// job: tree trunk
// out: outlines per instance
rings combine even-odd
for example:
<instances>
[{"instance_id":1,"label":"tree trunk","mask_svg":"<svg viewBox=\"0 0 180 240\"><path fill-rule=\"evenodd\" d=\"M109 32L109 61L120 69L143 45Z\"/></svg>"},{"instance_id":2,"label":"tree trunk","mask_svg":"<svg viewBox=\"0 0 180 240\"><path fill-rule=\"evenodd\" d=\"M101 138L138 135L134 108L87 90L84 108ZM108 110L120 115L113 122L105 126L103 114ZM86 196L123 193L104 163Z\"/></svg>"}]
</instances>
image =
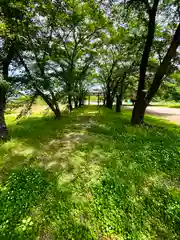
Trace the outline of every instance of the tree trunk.
<instances>
[{"instance_id":1,"label":"tree trunk","mask_svg":"<svg viewBox=\"0 0 180 240\"><path fill-rule=\"evenodd\" d=\"M106 101L106 107L110 109L112 109L113 104L111 96L108 95Z\"/></svg>"},{"instance_id":2,"label":"tree trunk","mask_svg":"<svg viewBox=\"0 0 180 240\"><path fill-rule=\"evenodd\" d=\"M53 105L50 99L47 101L43 98L44 100L47 104L54 114L55 115L55 119L60 119L61 117L61 113L59 107L58 105L58 107Z\"/></svg>"},{"instance_id":3,"label":"tree trunk","mask_svg":"<svg viewBox=\"0 0 180 240\"><path fill-rule=\"evenodd\" d=\"M120 96L120 103L119 101L120 106L119 104L120 108L120 112L121 112L122 104L122 98Z\"/></svg>"},{"instance_id":4,"label":"tree trunk","mask_svg":"<svg viewBox=\"0 0 180 240\"><path fill-rule=\"evenodd\" d=\"M6 97L6 89L1 86L0 89L0 139L3 140L7 140L8 138L8 130L5 122L4 111L5 113Z\"/></svg>"},{"instance_id":5,"label":"tree trunk","mask_svg":"<svg viewBox=\"0 0 180 240\"><path fill-rule=\"evenodd\" d=\"M32 77L30 72L25 62L24 61L23 57L21 56L17 50L16 49L16 53L25 69L30 78L31 78L33 86L37 93L37 95L41 96L42 98L46 103L47 104L54 114L56 119L60 119L61 117L61 113L59 107L59 106L53 92L51 91L50 91L52 98L52 99L47 95L42 92L37 86L34 81L33 77Z\"/></svg>"},{"instance_id":6,"label":"tree trunk","mask_svg":"<svg viewBox=\"0 0 180 240\"><path fill-rule=\"evenodd\" d=\"M5 121L4 112L5 114L6 100L6 91L7 93L6 87L2 86L0 86L0 139L5 140L9 139L8 138L8 130ZM9 49L7 56L3 61L2 64L2 68L3 80L8 81L9 77L8 73L9 67L10 64L14 56L15 50L15 43L13 40L12 44Z\"/></svg>"},{"instance_id":7,"label":"tree trunk","mask_svg":"<svg viewBox=\"0 0 180 240\"><path fill-rule=\"evenodd\" d=\"M53 110L51 111L53 111L55 115L55 119L60 119L61 117L61 113L59 108L60 107L56 108Z\"/></svg>"},{"instance_id":8,"label":"tree trunk","mask_svg":"<svg viewBox=\"0 0 180 240\"><path fill-rule=\"evenodd\" d=\"M100 104L100 97L98 93L98 107Z\"/></svg>"},{"instance_id":9,"label":"tree trunk","mask_svg":"<svg viewBox=\"0 0 180 240\"><path fill-rule=\"evenodd\" d=\"M121 108L120 105L121 105L120 101L121 103L120 99L120 95L118 94L117 93L116 100L116 112L120 112Z\"/></svg>"},{"instance_id":10,"label":"tree trunk","mask_svg":"<svg viewBox=\"0 0 180 240\"><path fill-rule=\"evenodd\" d=\"M145 99L146 92L144 92L145 86L146 69L147 70L149 56L153 42L154 38L155 28L156 24L155 19L156 21L156 15L159 2L159 0L154 0L154 2L152 8L148 9L149 16L148 31L148 32L145 45L143 52L143 55L141 60L140 69L140 74L138 88L136 100L133 111L131 121L132 124L142 124L144 121L144 116L147 105L147 101Z\"/></svg>"},{"instance_id":11,"label":"tree trunk","mask_svg":"<svg viewBox=\"0 0 180 240\"><path fill-rule=\"evenodd\" d=\"M71 112L73 108L72 105L72 97L69 93L68 98L68 103L70 112Z\"/></svg>"},{"instance_id":12,"label":"tree trunk","mask_svg":"<svg viewBox=\"0 0 180 240\"><path fill-rule=\"evenodd\" d=\"M75 109L76 108L78 107L78 101L76 97L74 100Z\"/></svg>"},{"instance_id":13,"label":"tree trunk","mask_svg":"<svg viewBox=\"0 0 180 240\"><path fill-rule=\"evenodd\" d=\"M79 107L83 106L82 105L82 98L83 97L79 96Z\"/></svg>"},{"instance_id":14,"label":"tree trunk","mask_svg":"<svg viewBox=\"0 0 180 240\"><path fill-rule=\"evenodd\" d=\"M155 30L156 23L155 22L157 9L159 1L160 0L154 0L154 3L152 9L148 10L149 12L149 19L148 28L148 32L146 40L142 57L140 67L140 74L138 88L137 95L137 97L138 99L141 94L142 90L145 89L145 79L148 62L149 56L153 42Z\"/></svg>"},{"instance_id":15,"label":"tree trunk","mask_svg":"<svg viewBox=\"0 0 180 240\"><path fill-rule=\"evenodd\" d=\"M52 98L53 107L54 111L53 111L55 115L56 120L57 119L60 119L61 118L61 114L59 106L55 95L53 91L50 91ZM51 99L48 100L51 101Z\"/></svg>"},{"instance_id":16,"label":"tree trunk","mask_svg":"<svg viewBox=\"0 0 180 240\"><path fill-rule=\"evenodd\" d=\"M121 95L117 95L116 98L116 112L121 112L122 102L123 96Z\"/></svg>"},{"instance_id":17,"label":"tree trunk","mask_svg":"<svg viewBox=\"0 0 180 240\"><path fill-rule=\"evenodd\" d=\"M146 91L142 91L140 96L135 103L135 105L133 109L131 123L134 124L142 124L144 121L144 116L147 105L145 98L146 94Z\"/></svg>"},{"instance_id":18,"label":"tree trunk","mask_svg":"<svg viewBox=\"0 0 180 240\"><path fill-rule=\"evenodd\" d=\"M144 100L136 102L133 110L131 122L133 124L142 124L144 122L144 118L145 112L147 106Z\"/></svg>"},{"instance_id":19,"label":"tree trunk","mask_svg":"<svg viewBox=\"0 0 180 240\"><path fill-rule=\"evenodd\" d=\"M104 93L103 104L103 106L106 106L106 97Z\"/></svg>"},{"instance_id":20,"label":"tree trunk","mask_svg":"<svg viewBox=\"0 0 180 240\"><path fill-rule=\"evenodd\" d=\"M45 94L40 90L36 88L37 94L43 98L43 99L52 111L54 113L55 117L55 119L60 119L61 117L61 113L58 105L56 101L55 102L55 98L52 99L54 100L51 99Z\"/></svg>"},{"instance_id":21,"label":"tree trunk","mask_svg":"<svg viewBox=\"0 0 180 240\"><path fill-rule=\"evenodd\" d=\"M0 139L3 140L7 140L8 138L8 131L5 121L5 115L4 117L5 112L6 100L6 91L7 91L5 87L3 85L1 86L0 87ZM8 71L9 65L11 61L12 58L10 58L10 60L8 55L7 58L4 60L3 65L3 78L6 82L8 79Z\"/></svg>"},{"instance_id":22,"label":"tree trunk","mask_svg":"<svg viewBox=\"0 0 180 240\"><path fill-rule=\"evenodd\" d=\"M83 106L84 104L84 93L82 92L80 92L78 100L79 102L79 107Z\"/></svg>"},{"instance_id":23,"label":"tree trunk","mask_svg":"<svg viewBox=\"0 0 180 240\"><path fill-rule=\"evenodd\" d=\"M106 107L110 109L112 109L112 107L113 103L111 94L109 86L108 86L107 90L106 99Z\"/></svg>"},{"instance_id":24,"label":"tree trunk","mask_svg":"<svg viewBox=\"0 0 180 240\"><path fill-rule=\"evenodd\" d=\"M109 80L108 79L106 94L106 106L107 108L112 109L113 101L112 100L112 96L110 86Z\"/></svg>"},{"instance_id":25,"label":"tree trunk","mask_svg":"<svg viewBox=\"0 0 180 240\"><path fill-rule=\"evenodd\" d=\"M125 87L124 84L125 86L125 81L127 74L128 73L124 72L123 77L121 82L119 94L117 94L116 99L116 112L121 112L121 109L124 95L125 91Z\"/></svg>"}]
</instances>

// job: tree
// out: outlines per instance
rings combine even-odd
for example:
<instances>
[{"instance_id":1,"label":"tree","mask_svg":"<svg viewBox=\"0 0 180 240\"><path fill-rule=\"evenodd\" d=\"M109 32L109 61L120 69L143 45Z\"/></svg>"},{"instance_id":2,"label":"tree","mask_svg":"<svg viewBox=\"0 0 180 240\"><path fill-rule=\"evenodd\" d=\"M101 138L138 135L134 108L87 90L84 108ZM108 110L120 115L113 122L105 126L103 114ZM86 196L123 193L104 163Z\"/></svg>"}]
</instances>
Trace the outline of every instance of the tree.
<instances>
[{"instance_id":1,"label":"tree","mask_svg":"<svg viewBox=\"0 0 180 240\"><path fill-rule=\"evenodd\" d=\"M12 4L10 0L9 2L3 1L1 7L1 21L0 25L1 33L1 40L2 44L1 51L1 55L0 59L1 67L2 78L0 82L0 139L6 140L8 137L8 130L6 124L4 115L5 111L7 96L8 89L10 80L9 75L9 68L12 61L15 57L16 55L15 48L16 50L17 40L18 34L20 30L19 27L20 24L23 20L23 12L21 8L20 7L23 3L23 1L19 1L15 4L16 3ZM18 20L18 24L14 24L17 22Z\"/></svg>"},{"instance_id":2,"label":"tree","mask_svg":"<svg viewBox=\"0 0 180 240\"><path fill-rule=\"evenodd\" d=\"M160 85L162 79L166 72L167 68L162 71L162 66L167 64L171 62L171 60L175 55L174 50L176 53L176 50L178 46L178 40L174 39L177 38L178 33L178 29L172 41L171 46L168 51L156 73L153 81L149 88L149 92L145 90L146 86L146 73L148 66L148 62L153 44L154 36L155 36L156 22L156 17L158 9L159 0L155 0L152 4L145 0L137 1L144 6L148 16L148 31L144 48L141 61L140 68L139 84L138 85L137 96L135 106L133 110L131 122L134 124L138 124L143 123L145 110L147 106L154 96L158 89ZM128 2L131 4L135 4L138 2L132 1ZM163 9L164 5L162 4L161 4L159 9Z\"/></svg>"},{"instance_id":3,"label":"tree","mask_svg":"<svg viewBox=\"0 0 180 240\"><path fill-rule=\"evenodd\" d=\"M58 96L58 90L54 90L57 85L57 79L53 77L54 72L50 71L50 64L53 64L50 62L52 55L52 46L51 48L53 31L55 26L56 16L58 9L54 8L50 1L45 4L36 4L36 6L32 6L32 10L33 14L30 15L30 23L26 24L22 23L22 36L26 41L24 48L20 52L17 48L16 52L21 64L25 70L23 78L26 83L26 87L34 91L34 94L41 97L50 108L54 114L56 119L59 119L61 116L60 108L59 108L57 96Z\"/></svg>"},{"instance_id":4,"label":"tree","mask_svg":"<svg viewBox=\"0 0 180 240\"><path fill-rule=\"evenodd\" d=\"M77 105L77 99L78 97L81 106L82 91L81 87L90 67L93 63L96 54L96 50L97 38L98 38L102 28L106 25L106 20L100 10L98 5L94 1L89 2L69 1L64 9L62 14L66 15L66 17L57 19L58 24L55 30L55 37L54 42L58 47L54 53L54 61L59 65L59 69L57 72L61 77L64 86L63 88L67 95L68 99L69 110L72 111L72 103L73 97L75 100L75 105Z\"/></svg>"},{"instance_id":5,"label":"tree","mask_svg":"<svg viewBox=\"0 0 180 240\"><path fill-rule=\"evenodd\" d=\"M135 37L130 30L125 27L127 26L123 25L119 27L110 26L109 31L102 39L102 46L99 50L99 64L97 70L99 73L99 79L103 85L106 107L112 109L112 105L116 97L117 102L117 106L116 110L119 112L121 107L125 92L128 88L129 83L132 79L131 76L136 74L138 62L139 62L139 49L141 49L141 43L139 46L139 41Z\"/></svg>"}]
</instances>

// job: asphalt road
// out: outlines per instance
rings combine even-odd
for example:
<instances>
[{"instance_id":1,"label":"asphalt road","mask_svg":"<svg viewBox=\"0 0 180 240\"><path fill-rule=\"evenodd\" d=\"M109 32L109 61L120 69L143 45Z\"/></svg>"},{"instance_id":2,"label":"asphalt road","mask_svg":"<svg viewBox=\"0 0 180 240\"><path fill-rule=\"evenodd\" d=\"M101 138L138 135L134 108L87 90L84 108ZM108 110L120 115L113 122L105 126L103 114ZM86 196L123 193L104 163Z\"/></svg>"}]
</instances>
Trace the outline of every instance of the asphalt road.
<instances>
[{"instance_id":1,"label":"asphalt road","mask_svg":"<svg viewBox=\"0 0 180 240\"><path fill-rule=\"evenodd\" d=\"M161 107L153 106L149 106L148 108L147 106L146 113L149 114L161 117L165 119L180 125L180 108L175 108ZM133 108L133 106L123 106L126 108L132 110ZM90 104L93 105L97 105L97 102L95 102L91 101ZM102 105L102 102L99 104Z\"/></svg>"},{"instance_id":2,"label":"asphalt road","mask_svg":"<svg viewBox=\"0 0 180 240\"><path fill-rule=\"evenodd\" d=\"M180 108L175 108L161 107L149 106L148 108L147 106L146 113L148 113L149 114L158 116L168 120L177 124L180 124ZM132 106L128 106L125 108L132 109L134 108Z\"/></svg>"}]
</instances>

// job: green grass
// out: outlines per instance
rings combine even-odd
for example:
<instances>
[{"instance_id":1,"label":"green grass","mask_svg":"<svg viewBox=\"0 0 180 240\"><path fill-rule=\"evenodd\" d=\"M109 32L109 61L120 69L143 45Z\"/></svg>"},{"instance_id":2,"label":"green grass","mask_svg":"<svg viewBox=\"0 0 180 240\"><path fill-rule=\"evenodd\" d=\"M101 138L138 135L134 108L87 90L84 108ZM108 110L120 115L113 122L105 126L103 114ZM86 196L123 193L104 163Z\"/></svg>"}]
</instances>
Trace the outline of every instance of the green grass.
<instances>
[{"instance_id":1,"label":"green grass","mask_svg":"<svg viewBox=\"0 0 180 240\"><path fill-rule=\"evenodd\" d=\"M66 239L120 240L133 239L180 239L180 145L180 129L175 125L166 123L155 118L147 117L147 121L154 125L153 128L131 126L129 122L130 113L117 114L103 108L94 107L82 108L75 111L70 115L64 116L60 121L54 120L49 117L33 116L22 120L16 125L11 116L7 118L12 140L0 145L0 239Z\"/></svg>"},{"instance_id":2,"label":"green grass","mask_svg":"<svg viewBox=\"0 0 180 240\"><path fill-rule=\"evenodd\" d=\"M161 101L159 102L153 102L149 105L160 107L164 107L175 108L180 108L180 102L172 101Z\"/></svg>"},{"instance_id":3,"label":"green grass","mask_svg":"<svg viewBox=\"0 0 180 240\"><path fill-rule=\"evenodd\" d=\"M90 101L93 102L97 102L98 100L98 96L97 95L94 95L90 96ZM88 102L89 98L89 97L87 96L86 98ZM103 96L100 96L101 101L103 98Z\"/></svg>"}]
</instances>

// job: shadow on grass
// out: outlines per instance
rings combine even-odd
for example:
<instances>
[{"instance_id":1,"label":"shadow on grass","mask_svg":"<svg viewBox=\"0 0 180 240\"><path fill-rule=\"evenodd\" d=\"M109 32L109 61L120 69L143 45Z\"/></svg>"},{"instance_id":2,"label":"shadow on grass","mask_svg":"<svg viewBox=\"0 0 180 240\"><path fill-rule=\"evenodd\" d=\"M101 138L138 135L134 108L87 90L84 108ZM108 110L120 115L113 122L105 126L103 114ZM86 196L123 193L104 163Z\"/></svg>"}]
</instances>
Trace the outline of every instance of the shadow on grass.
<instances>
[{"instance_id":1,"label":"shadow on grass","mask_svg":"<svg viewBox=\"0 0 180 240\"><path fill-rule=\"evenodd\" d=\"M21 168L13 173L6 182L6 184L0 187L0 206L1 204L0 213L0 235L1 239L37 239L37 235L41 239L58 239L59 235L63 239L93 239L87 227L81 223L79 219L73 219L73 213L74 207L69 189L64 186L63 191L57 188L57 181L53 175L39 168Z\"/></svg>"},{"instance_id":2,"label":"shadow on grass","mask_svg":"<svg viewBox=\"0 0 180 240\"><path fill-rule=\"evenodd\" d=\"M55 169L59 163L61 166L60 157L61 155L64 161L65 156L64 155L68 156L71 152L74 147L83 137L82 130L84 124L84 129L89 119L89 116L78 115L75 110L71 115L63 116L60 121L50 117L30 117L20 121L18 124L11 124L9 128L11 139L11 141L1 145L0 150L0 163L1 167L0 172L0 180L2 176L6 179L10 172L18 168L22 165L27 167L31 165L46 165L48 169L53 165Z\"/></svg>"},{"instance_id":3,"label":"shadow on grass","mask_svg":"<svg viewBox=\"0 0 180 240\"><path fill-rule=\"evenodd\" d=\"M73 151L83 138L83 133L86 129L90 116L82 116L83 110L80 111L78 116L76 112L72 113L71 116L64 117L59 121L49 118L36 118L32 117L22 121L17 125L11 125L10 130L12 138L9 142L5 143L0 147L1 165L0 176L1 174L0 193L0 239L38 239L68 239L94 239L87 224L86 210L82 209L85 204L80 197L78 200L76 196L78 188L81 193L84 179L80 177L81 173L80 164L77 157L77 163L73 161Z\"/></svg>"},{"instance_id":4,"label":"shadow on grass","mask_svg":"<svg viewBox=\"0 0 180 240\"><path fill-rule=\"evenodd\" d=\"M180 239L180 232L179 228L180 222L180 164L179 150L180 132L177 126L163 122L161 123L155 119L146 117L154 125L152 129L141 127L133 127L126 123L126 113L120 118L112 112L109 118L109 112L105 110L103 117L93 126L89 130L90 134L94 134L97 140L91 152L98 152L98 163L103 165L101 179L94 188L93 193L97 218L101 227L107 226L106 231L117 234L125 239Z\"/></svg>"},{"instance_id":5,"label":"shadow on grass","mask_svg":"<svg viewBox=\"0 0 180 240\"><path fill-rule=\"evenodd\" d=\"M129 124L130 115L128 111L118 115L106 109L94 106L80 109L58 121L50 119L31 118L23 121L17 126L11 126L12 140L0 148L0 153L3 157L4 164L3 171L6 171L7 175L1 185L0 200L1 208L0 213L3 217L0 221L0 235L6 237L3 239L36 239L39 235L39 239L95 239L100 240L133 239L180 239L180 233L180 162L179 153L180 129L176 126L147 116L147 121L153 124L153 128L139 127L134 127Z\"/></svg>"}]
</instances>

